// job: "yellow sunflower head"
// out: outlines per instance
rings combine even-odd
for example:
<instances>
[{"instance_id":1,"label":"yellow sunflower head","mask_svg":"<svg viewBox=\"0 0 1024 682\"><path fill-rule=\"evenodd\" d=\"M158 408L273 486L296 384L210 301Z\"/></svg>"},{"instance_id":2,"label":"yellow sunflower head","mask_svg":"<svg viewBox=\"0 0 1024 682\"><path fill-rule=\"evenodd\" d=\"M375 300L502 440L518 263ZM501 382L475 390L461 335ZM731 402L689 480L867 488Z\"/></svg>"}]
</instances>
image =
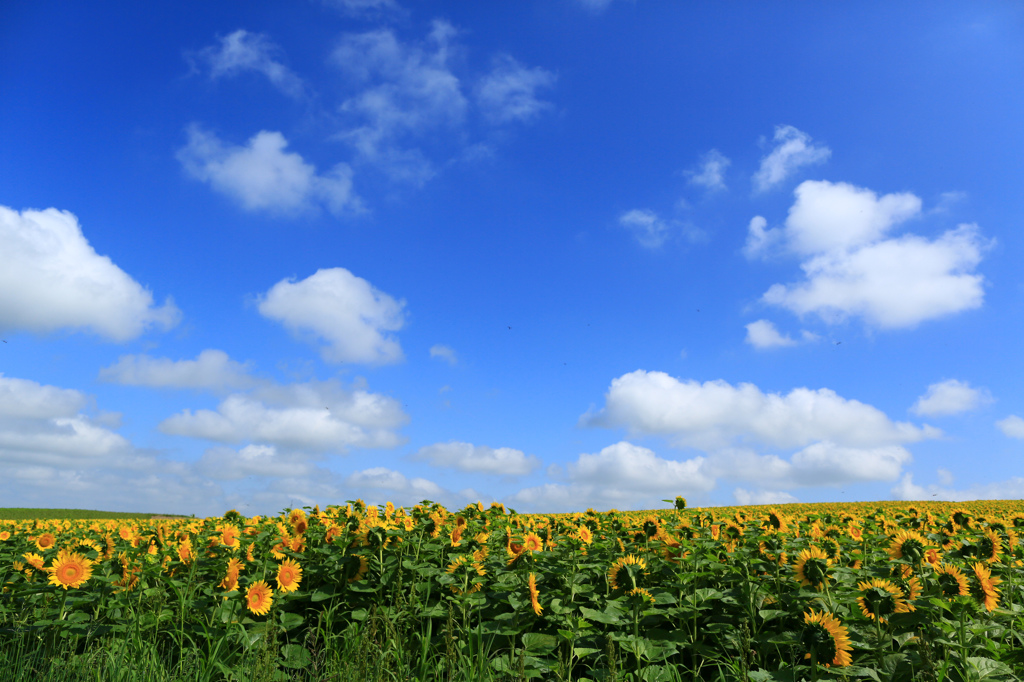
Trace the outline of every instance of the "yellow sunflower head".
<instances>
[{"instance_id":1,"label":"yellow sunflower head","mask_svg":"<svg viewBox=\"0 0 1024 682\"><path fill-rule=\"evenodd\" d=\"M45 569L50 575L49 580L50 584L66 589L71 588L78 588L92 576L92 562L79 554L60 551L49 567Z\"/></svg>"},{"instance_id":2,"label":"yellow sunflower head","mask_svg":"<svg viewBox=\"0 0 1024 682\"><path fill-rule=\"evenodd\" d=\"M269 611L273 601L273 591L265 581L261 580L250 585L246 592L246 597L247 607L250 612L256 615L266 615Z\"/></svg>"},{"instance_id":3,"label":"yellow sunflower head","mask_svg":"<svg viewBox=\"0 0 1024 682\"><path fill-rule=\"evenodd\" d=\"M806 650L805 658L812 658L827 667L834 666L840 667L850 665L852 661L851 653L852 649L847 629L831 614L825 611L817 612L812 609L804 614L805 627L801 635L801 642Z\"/></svg>"},{"instance_id":4,"label":"yellow sunflower head","mask_svg":"<svg viewBox=\"0 0 1024 682\"><path fill-rule=\"evenodd\" d=\"M951 600L958 596L966 596L970 594L968 587L968 582L966 576L961 572L959 568L953 565L942 563L935 570L937 581L944 597Z\"/></svg>"},{"instance_id":5,"label":"yellow sunflower head","mask_svg":"<svg viewBox=\"0 0 1024 682\"><path fill-rule=\"evenodd\" d=\"M279 591L286 593L293 592L297 590L302 579L302 568L294 559L287 559L278 566L278 570L276 576L276 581Z\"/></svg>"},{"instance_id":6,"label":"yellow sunflower head","mask_svg":"<svg viewBox=\"0 0 1024 682\"><path fill-rule=\"evenodd\" d=\"M809 586L821 591L826 586L828 579L828 569L833 562L818 546L812 546L808 549L802 550L799 555L797 561L794 565L795 577L803 586Z\"/></svg>"},{"instance_id":7,"label":"yellow sunflower head","mask_svg":"<svg viewBox=\"0 0 1024 682\"><path fill-rule=\"evenodd\" d=\"M36 539L35 544L39 551L45 551L54 548L56 543L55 536L51 533L47 532L42 534Z\"/></svg>"},{"instance_id":8,"label":"yellow sunflower head","mask_svg":"<svg viewBox=\"0 0 1024 682\"><path fill-rule=\"evenodd\" d=\"M528 586L532 609L537 616L542 615L543 608L539 602L539 592L536 585L536 578L535 574L531 572L528 579Z\"/></svg>"},{"instance_id":9,"label":"yellow sunflower head","mask_svg":"<svg viewBox=\"0 0 1024 682\"><path fill-rule=\"evenodd\" d=\"M874 579L858 583L858 587L863 593L857 600L863 614L870 619L885 622L889 616L895 613L905 613L910 611L911 607L906 604L902 590L889 580L881 579Z\"/></svg>"},{"instance_id":10,"label":"yellow sunflower head","mask_svg":"<svg viewBox=\"0 0 1024 682\"><path fill-rule=\"evenodd\" d=\"M611 566L608 573L609 584L613 590L623 590L636 588L638 578L644 574L646 569L646 561L642 558L630 554L615 561Z\"/></svg>"}]
</instances>

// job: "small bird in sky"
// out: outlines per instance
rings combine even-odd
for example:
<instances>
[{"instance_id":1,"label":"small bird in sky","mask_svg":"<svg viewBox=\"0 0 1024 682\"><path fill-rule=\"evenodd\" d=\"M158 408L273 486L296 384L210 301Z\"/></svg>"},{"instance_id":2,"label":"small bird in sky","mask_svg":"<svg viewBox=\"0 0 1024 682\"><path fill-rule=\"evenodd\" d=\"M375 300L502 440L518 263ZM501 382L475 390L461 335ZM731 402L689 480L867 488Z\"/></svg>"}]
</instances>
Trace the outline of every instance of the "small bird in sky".
<instances>
[{"instance_id":1,"label":"small bird in sky","mask_svg":"<svg viewBox=\"0 0 1024 682\"><path fill-rule=\"evenodd\" d=\"M509 331L511 328L509 325L508 327Z\"/></svg>"}]
</instances>

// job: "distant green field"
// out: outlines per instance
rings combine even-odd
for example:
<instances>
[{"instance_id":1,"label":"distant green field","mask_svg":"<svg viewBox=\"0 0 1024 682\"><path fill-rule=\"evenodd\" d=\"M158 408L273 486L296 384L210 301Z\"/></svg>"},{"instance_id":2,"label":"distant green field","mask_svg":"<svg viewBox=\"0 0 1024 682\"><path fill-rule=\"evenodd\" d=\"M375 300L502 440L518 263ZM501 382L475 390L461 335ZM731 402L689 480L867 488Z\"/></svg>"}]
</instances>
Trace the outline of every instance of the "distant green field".
<instances>
[{"instance_id":1,"label":"distant green field","mask_svg":"<svg viewBox=\"0 0 1024 682\"><path fill-rule=\"evenodd\" d=\"M176 516L148 513L136 513L114 512L80 509L50 509L28 508L0 508L0 519L19 520L44 519L102 519L119 518L146 519L156 516Z\"/></svg>"}]
</instances>

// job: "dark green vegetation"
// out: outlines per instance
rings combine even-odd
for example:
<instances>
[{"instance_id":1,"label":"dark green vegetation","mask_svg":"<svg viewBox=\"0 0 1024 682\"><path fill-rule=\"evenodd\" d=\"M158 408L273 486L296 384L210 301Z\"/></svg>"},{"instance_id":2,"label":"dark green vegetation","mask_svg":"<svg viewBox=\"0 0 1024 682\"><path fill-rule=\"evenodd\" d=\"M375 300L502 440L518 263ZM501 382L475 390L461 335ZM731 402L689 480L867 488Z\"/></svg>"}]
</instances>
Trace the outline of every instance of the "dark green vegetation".
<instances>
[{"instance_id":1,"label":"dark green vegetation","mask_svg":"<svg viewBox=\"0 0 1024 682\"><path fill-rule=\"evenodd\" d=\"M1016 534L1024 531L1024 506L1019 502L982 502L963 505L885 503L687 510L528 516L474 506L452 513L430 503L407 511L361 505L251 520L230 512L221 518L132 521L24 521L0 527L0 582L0 680L528 680L693 680L710 681L883 680L894 682L956 682L1022 679L1024 668L1024 549ZM61 573L61 567L84 566L91 573ZM46 567L30 567L26 555L38 555ZM281 573L288 564L301 568L301 575Z\"/></svg>"},{"instance_id":2,"label":"dark green vegetation","mask_svg":"<svg viewBox=\"0 0 1024 682\"><path fill-rule=\"evenodd\" d=\"M0 507L0 520L32 520L36 519L43 520L54 519L81 520L104 519L148 519L159 516L167 516L175 518L181 518L173 515L166 515L143 513L109 512L93 510L73 509L4 508Z\"/></svg>"}]
</instances>

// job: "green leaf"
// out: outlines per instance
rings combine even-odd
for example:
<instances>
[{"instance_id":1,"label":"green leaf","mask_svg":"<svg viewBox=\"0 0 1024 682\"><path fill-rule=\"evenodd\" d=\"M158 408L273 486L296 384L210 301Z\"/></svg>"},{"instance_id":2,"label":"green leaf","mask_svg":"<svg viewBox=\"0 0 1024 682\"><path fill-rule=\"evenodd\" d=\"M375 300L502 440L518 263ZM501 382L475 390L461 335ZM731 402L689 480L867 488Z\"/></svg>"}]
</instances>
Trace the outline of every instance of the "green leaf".
<instances>
[{"instance_id":1,"label":"green leaf","mask_svg":"<svg viewBox=\"0 0 1024 682\"><path fill-rule=\"evenodd\" d=\"M586 656L591 655L595 653L599 653L601 649L594 648L580 647L575 647L572 654L578 658L582 658Z\"/></svg>"},{"instance_id":2,"label":"green leaf","mask_svg":"<svg viewBox=\"0 0 1024 682\"><path fill-rule=\"evenodd\" d=\"M526 650L533 654L546 654L555 650L559 644L557 638L552 635L537 633L527 633L522 636L523 644Z\"/></svg>"},{"instance_id":3,"label":"green leaf","mask_svg":"<svg viewBox=\"0 0 1024 682\"><path fill-rule=\"evenodd\" d=\"M281 612L280 620L283 628L288 631L300 626L304 621L303 617L299 614L290 612Z\"/></svg>"},{"instance_id":4,"label":"green leaf","mask_svg":"<svg viewBox=\"0 0 1024 682\"><path fill-rule=\"evenodd\" d=\"M353 620L358 621L362 621L366 620L368 616L368 612L365 608L361 608L351 612L351 616Z\"/></svg>"},{"instance_id":5,"label":"green leaf","mask_svg":"<svg viewBox=\"0 0 1024 682\"><path fill-rule=\"evenodd\" d=\"M978 680L996 680L1009 678L1014 679L1012 669L1004 663L987 658L975 657L968 657L967 663L978 675Z\"/></svg>"},{"instance_id":6,"label":"green leaf","mask_svg":"<svg viewBox=\"0 0 1024 682\"><path fill-rule=\"evenodd\" d=\"M281 665L287 668L294 669L302 669L309 665L311 661L311 657L308 651L300 645L296 644L289 644L282 647L281 652L282 656Z\"/></svg>"},{"instance_id":7,"label":"green leaf","mask_svg":"<svg viewBox=\"0 0 1024 682\"><path fill-rule=\"evenodd\" d=\"M592 609L585 607L581 607L580 609L582 616L588 620L611 625L616 625L620 623L620 618L614 615Z\"/></svg>"},{"instance_id":8,"label":"green leaf","mask_svg":"<svg viewBox=\"0 0 1024 682\"><path fill-rule=\"evenodd\" d=\"M319 602L324 601L330 599L334 596L334 592L327 592L318 589L314 591L311 597L311 602Z\"/></svg>"}]
</instances>

